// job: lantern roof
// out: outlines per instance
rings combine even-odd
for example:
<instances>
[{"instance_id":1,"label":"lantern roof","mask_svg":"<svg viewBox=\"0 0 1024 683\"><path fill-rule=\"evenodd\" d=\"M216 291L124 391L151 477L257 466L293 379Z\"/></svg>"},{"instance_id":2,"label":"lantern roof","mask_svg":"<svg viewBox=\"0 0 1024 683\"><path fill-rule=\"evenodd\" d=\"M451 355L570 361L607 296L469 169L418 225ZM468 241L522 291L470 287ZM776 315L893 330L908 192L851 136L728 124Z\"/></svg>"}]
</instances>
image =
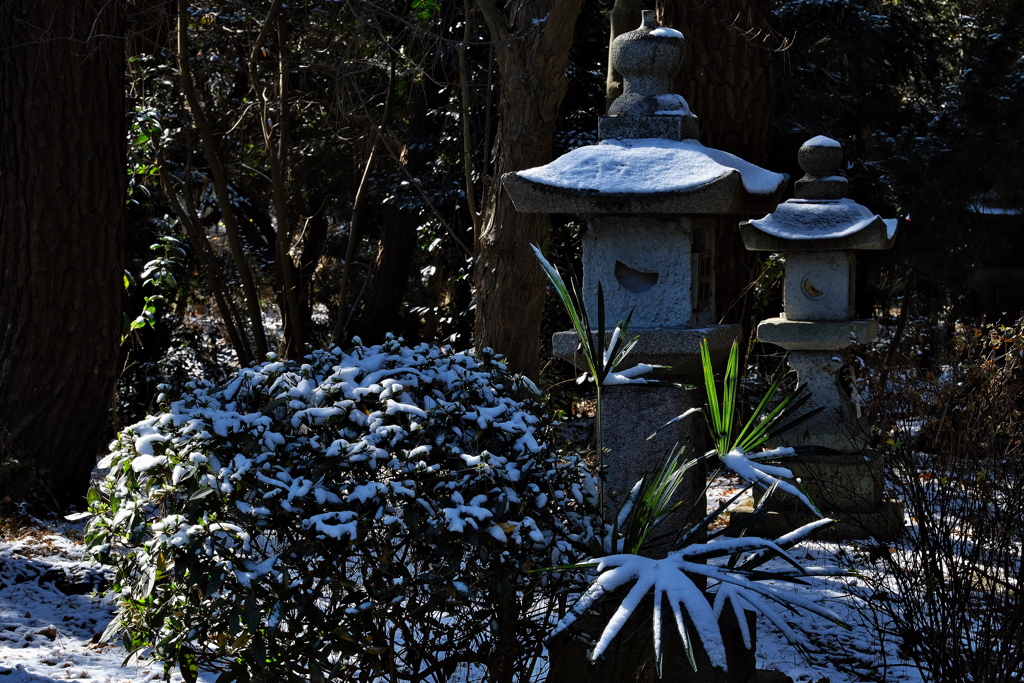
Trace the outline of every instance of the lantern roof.
<instances>
[{"instance_id":1,"label":"lantern roof","mask_svg":"<svg viewBox=\"0 0 1024 683\"><path fill-rule=\"evenodd\" d=\"M882 218L847 197L848 181L838 173L843 158L840 142L819 135L802 144L797 159L806 175L795 183L796 197L780 204L775 210L762 218L741 224L741 232L746 248L753 251L768 251L875 250L891 248L895 239L897 220Z\"/></svg>"},{"instance_id":2,"label":"lantern roof","mask_svg":"<svg viewBox=\"0 0 1024 683\"><path fill-rule=\"evenodd\" d=\"M703 146L698 140L698 121L683 97L671 91L674 75L680 70L685 52L685 39L680 32L658 25L653 11L644 11L640 28L616 37L612 47L613 64L623 77L623 94L609 107L609 116L600 118L598 130L601 142L574 150L545 165L503 175L502 182L520 213L632 214L721 214L770 212L780 201L788 176L768 171L727 152Z\"/></svg>"},{"instance_id":3,"label":"lantern roof","mask_svg":"<svg viewBox=\"0 0 1024 683\"><path fill-rule=\"evenodd\" d=\"M695 139L679 140L649 138L641 139L607 140L573 150L546 165L505 175L503 181L519 211L535 213L675 213L698 214L742 213L771 210L777 205L788 179L786 175L768 171L729 153L704 146Z\"/></svg>"}]
</instances>

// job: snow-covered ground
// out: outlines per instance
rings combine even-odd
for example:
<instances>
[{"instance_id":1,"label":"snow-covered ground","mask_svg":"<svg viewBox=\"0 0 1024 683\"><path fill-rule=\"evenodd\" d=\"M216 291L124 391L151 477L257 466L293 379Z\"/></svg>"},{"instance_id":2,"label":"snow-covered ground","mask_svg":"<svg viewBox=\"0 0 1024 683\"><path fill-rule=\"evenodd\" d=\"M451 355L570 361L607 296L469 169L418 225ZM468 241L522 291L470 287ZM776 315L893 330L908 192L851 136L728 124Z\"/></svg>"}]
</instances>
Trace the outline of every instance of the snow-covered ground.
<instances>
[{"instance_id":1,"label":"snow-covered ground","mask_svg":"<svg viewBox=\"0 0 1024 683\"><path fill-rule=\"evenodd\" d=\"M4 683L44 683L52 681L87 680L115 683L140 683L163 679L163 667L155 664L121 666L126 656L122 647L100 642L100 636L114 614L110 601L94 594L103 576L97 565L83 561L84 546L80 543L82 525L56 523L50 526L36 525L8 533L0 544L0 680ZM181 677L175 674L171 680L181 681Z\"/></svg>"},{"instance_id":2,"label":"snow-covered ground","mask_svg":"<svg viewBox=\"0 0 1024 683\"><path fill-rule=\"evenodd\" d=\"M120 646L98 641L114 612L110 601L93 593L102 576L98 567L83 561L82 524L38 523L0 538L0 683L42 683L71 680L88 680L109 683L144 683L164 679L163 666L157 663L131 663L122 667L126 652ZM806 658L794 649L779 632L762 619L757 628L758 668L782 671L798 683L819 683L824 677L831 683L921 683L922 678L915 668L898 658L896 643L880 644L876 629L861 599L854 596L862 586L856 578L817 579L813 590L823 593L832 608L853 627L848 631L814 616L793 615L790 623L797 632L806 634L812 647ZM797 549L796 557L810 566L849 566L856 558L856 548L831 544L813 544ZM728 497L735 482L723 477L715 482L709 496L709 505L717 505L719 498ZM202 683L214 683L216 675L200 675ZM181 676L174 671L169 681L182 681Z\"/></svg>"}]
</instances>

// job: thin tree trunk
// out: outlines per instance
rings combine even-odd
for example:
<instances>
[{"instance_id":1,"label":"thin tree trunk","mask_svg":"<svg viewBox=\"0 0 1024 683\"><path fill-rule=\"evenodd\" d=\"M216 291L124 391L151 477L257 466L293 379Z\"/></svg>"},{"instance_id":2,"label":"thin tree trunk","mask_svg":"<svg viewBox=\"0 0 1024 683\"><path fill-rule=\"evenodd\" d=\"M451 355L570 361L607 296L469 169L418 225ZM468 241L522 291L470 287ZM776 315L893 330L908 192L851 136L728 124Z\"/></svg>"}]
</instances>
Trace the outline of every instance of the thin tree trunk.
<instances>
[{"instance_id":1,"label":"thin tree trunk","mask_svg":"<svg viewBox=\"0 0 1024 683\"><path fill-rule=\"evenodd\" d=\"M166 195L188 238L200 262L202 270L213 295L224 326L225 332L240 362L244 365L251 363L252 358L248 356L249 348L242 335L237 312L231 302L207 237L201 227L191 202L186 201L187 207L182 204L174 187L164 159L160 158L157 165L162 186Z\"/></svg>"},{"instance_id":2,"label":"thin tree trunk","mask_svg":"<svg viewBox=\"0 0 1024 683\"><path fill-rule=\"evenodd\" d=\"M403 202L382 207L382 226L375 263L368 277L367 294L356 332L364 344L379 343L388 332L400 333L399 324L401 307L408 285L416 250L416 229L422 221L420 208L412 206L403 206ZM436 117L429 116L429 112L444 106L445 92L431 87L421 87L418 93L409 126L406 144L396 161L405 173L418 178L428 171L429 164L436 158L436 147L442 133ZM428 74L429 81L449 78L443 70L443 62L439 59Z\"/></svg>"},{"instance_id":3,"label":"thin tree trunk","mask_svg":"<svg viewBox=\"0 0 1024 683\"><path fill-rule=\"evenodd\" d=\"M610 26L608 59L606 81L606 98L605 111L607 111L622 92L623 85L621 76L614 67L611 48L613 42L618 35L640 28L642 11L645 7L645 0L615 0L613 7L608 13Z\"/></svg>"},{"instance_id":4,"label":"thin tree trunk","mask_svg":"<svg viewBox=\"0 0 1024 683\"><path fill-rule=\"evenodd\" d=\"M401 335L405 332L399 327L401 307L411 272L411 268L416 249L416 232L419 216L411 210L386 210L382 217L382 227L377 250L377 256L368 279L366 300L356 332L364 344L380 343L389 331Z\"/></svg>"},{"instance_id":5,"label":"thin tree trunk","mask_svg":"<svg viewBox=\"0 0 1024 683\"><path fill-rule=\"evenodd\" d=\"M687 100L700 122L700 139L703 144L732 153L760 166L767 163L771 118L774 100L774 84L772 68L772 35L769 28L770 6L768 0L657 0L656 7L662 24L681 31L687 39L686 59L677 80L678 90ZM758 270L758 258L743 247L734 218L729 218L718 228L715 261L716 312L725 322L749 322L741 318L746 307L742 300L743 292Z\"/></svg>"},{"instance_id":6,"label":"thin tree trunk","mask_svg":"<svg viewBox=\"0 0 1024 683\"><path fill-rule=\"evenodd\" d=\"M178 0L178 27L177 58L183 92L201 138L204 153L212 175L216 197L221 210L221 218L227 234L230 250L239 273L254 343L254 356L262 361L268 350L257 288L242 245L229 196L227 178L217 153L213 133L200 102L193 81L189 61L187 0Z\"/></svg>"},{"instance_id":7,"label":"thin tree trunk","mask_svg":"<svg viewBox=\"0 0 1024 683\"><path fill-rule=\"evenodd\" d=\"M501 12L493 0L478 0L495 44L497 67L500 81L499 118L495 154L496 161L495 176L547 163L552 158L552 144L558 110L567 89L565 76L575 23L583 0L525 0L510 4ZM506 356L512 370L537 378L539 370L541 320L546 293L546 280L530 248L531 243L543 248L548 240L549 222L547 215L518 213L500 183L494 183L483 207L483 224L475 246L476 313L475 342L477 349L489 347Z\"/></svg>"},{"instance_id":8,"label":"thin tree trunk","mask_svg":"<svg viewBox=\"0 0 1024 683\"><path fill-rule=\"evenodd\" d=\"M374 165L378 147L380 141L377 137L373 142L354 198L347 242L341 277L338 315L331 341L332 345L341 346L347 342L347 328L353 306L348 306L350 280L352 276L352 264L354 260L358 244L362 236L362 225L364 221L365 209L364 205L367 182Z\"/></svg>"},{"instance_id":9,"label":"thin tree trunk","mask_svg":"<svg viewBox=\"0 0 1024 683\"><path fill-rule=\"evenodd\" d=\"M275 284L282 320L282 338L281 350L283 357L291 359L300 358L305 354L305 338L295 264L291 256L292 228L286 184L288 159L289 103L287 86L289 50L287 42L287 28L280 1L273 0L258 35L251 48L249 60L249 72L252 88L261 106L261 126L268 163L271 173L272 191L276 225L274 244ZM257 74L257 52L264 47L271 28L275 26L277 35L277 110L274 111L268 89Z\"/></svg>"},{"instance_id":10,"label":"thin tree trunk","mask_svg":"<svg viewBox=\"0 0 1024 683\"><path fill-rule=\"evenodd\" d=\"M125 69L122 4L103 0L26 0L0 3L0 231L0 461L9 478L4 493L16 500L43 493L28 471L18 469L16 459L32 468L45 468L48 492L59 505L82 500L109 422L118 367L123 279L123 239L126 153L124 82Z\"/></svg>"}]
</instances>

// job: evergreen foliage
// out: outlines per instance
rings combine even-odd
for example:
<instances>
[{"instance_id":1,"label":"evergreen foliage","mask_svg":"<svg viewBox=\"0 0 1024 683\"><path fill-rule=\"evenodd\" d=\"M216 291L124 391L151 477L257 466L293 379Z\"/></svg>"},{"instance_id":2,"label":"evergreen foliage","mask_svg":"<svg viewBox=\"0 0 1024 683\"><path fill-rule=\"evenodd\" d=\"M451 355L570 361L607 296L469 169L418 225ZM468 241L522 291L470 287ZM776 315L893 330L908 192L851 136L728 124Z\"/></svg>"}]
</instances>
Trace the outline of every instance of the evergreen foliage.
<instances>
[{"instance_id":1,"label":"evergreen foliage","mask_svg":"<svg viewBox=\"0 0 1024 683\"><path fill-rule=\"evenodd\" d=\"M107 632L122 635L128 651L180 664L183 675L197 665L240 681L370 680L385 674L411 681L446 681L461 666L484 671L486 680L503 680L513 672L527 681L549 629L557 597L579 580L576 570L530 573L531 568L572 564L582 557L599 532L590 513L596 489L586 467L577 457L560 455L545 446L536 402L512 399L518 380L488 351L478 358L429 345L409 347L392 338L381 345L314 353L302 362L272 360L243 370L222 387L200 380L161 396L162 411L122 431L104 464L111 472L91 497L87 542L94 556L115 569L120 612Z\"/></svg>"}]
</instances>

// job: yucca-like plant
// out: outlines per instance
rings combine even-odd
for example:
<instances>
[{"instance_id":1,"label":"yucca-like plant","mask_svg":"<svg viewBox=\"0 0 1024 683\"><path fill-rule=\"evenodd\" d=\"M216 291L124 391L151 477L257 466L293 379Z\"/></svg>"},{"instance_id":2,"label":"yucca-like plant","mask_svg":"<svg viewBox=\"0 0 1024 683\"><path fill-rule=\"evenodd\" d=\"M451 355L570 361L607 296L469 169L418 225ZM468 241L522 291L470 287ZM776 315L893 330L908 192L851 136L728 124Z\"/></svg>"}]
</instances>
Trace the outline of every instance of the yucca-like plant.
<instances>
[{"instance_id":1,"label":"yucca-like plant","mask_svg":"<svg viewBox=\"0 0 1024 683\"><path fill-rule=\"evenodd\" d=\"M660 677L663 657L662 626L666 601L692 667L696 670L695 645L699 641L713 666L726 670L727 658L718 619L726 608L734 611L748 650L753 641L744 612L750 609L760 612L800 649L803 641L788 625L777 607L806 610L846 627L833 611L778 584L803 584L814 572L802 567L788 551L796 544L833 521L823 517L775 540L752 537L727 537L725 526L712 530L721 514L755 484L768 489L751 518L763 515L765 502L776 488L791 493L821 516L787 469L763 462L794 453L791 449L777 449L758 454L752 452L778 434L808 419L815 411L800 413L810 396L803 386L774 403L783 383L783 374L776 377L750 419L740 425L736 417L739 409L739 348L734 342L728 361L720 395L716 384L706 339L700 349L708 404L706 416L715 446L708 454L680 462L682 451L667 458L662 466L635 485L606 534L603 556L576 567L594 567L598 575L552 632L553 637L570 626L594 604L618 589L629 587L618 608L607 623L590 654L592 661L600 658L647 595L653 593L653 643ZM597 452L602 455L600 392L610 376L629 380L647 369L614 373L633 347L636 340L626 341L628 319L618 324L605 348L603 293L598 287L598 326L593 330L575 289L567 286L558 272L534 246L535 253L572 320L587 367L587 373L597 388ZM681 507L675 495L688 470L704 460L715 459L748 481L747 488L682 532L667 557L656 559L639 554L652 542L657 526ZM780 557L792 568L784 571L765 571L763 564ZM695 577L703 577L708 590L701 590ZM675 419L687 418L696 408Z\"/></svg>"},{"instance_id":2,"label":"yucca-like plant","mask_svg":"<svg viewBox=\"0 0 1024 683\"><path fill-rule=\"evenodd\" d=\"M800 415L799 410L810 400L810 394L805 385L782 397L775 406L771 406L783 383L786 373L781 370L776 376L753 413L736 434L739 390L739 344L735 340L731 348L722 385L721 401L715 383L708 342L705 338L700 345L700 352L708 405L706 416L716 451L721 455L737 451L744 453L750 453L774 437L800 424L821 410L821 407Z\"/></svg>"},{"instance_id":3,"label":"yucca-like plant","mask_svg":"<svg viewBox=\"0 0 1024 683\"><path fill-rule=\"evenodd\" d=\"M580 343L579 348L586 365L586 371L576 380L581 383L589 379L595 386L595 442L599 477L604 477L604 449L602 429L602 388L609 384L638 383L665 384L640 377L653 370L655 366L640 364L620 372L616 372L619 365L636 345L638 337L628 338L628 332L632 311L624 320L618 321L606 344L605 310L603 288L599 282L597 290L597 326L592 328L586 309L576 288L571 279L568 285L559 272L543 255L535 245L531 245L536 257L568 314ZM599 507L602 515L604 511L603 492L599 497Z\"/></svg>"},{"instance_id":4,"label":"yucca-like plant","mask_svg":"<svg viewBox=\"0 0 1024 683\"><path fill-rule=\"evenodd\" d=\"M580 343L580 349L587 366L586 372L578 381L592 380L599 389L607 383L620 383L624 380L634 379L654 368L649 365L640 365L627 371L625 375L614 371L636 345L638 337L628 338L628 330L632 314L627 315L625 320L618 321L606 344L606 334L603 289L599 282L597 292L598 300L596 328L591 326L588 314L572 281L567 285L559 272L543 255L535 245L531 245L539 262L570 318Z\"/></svg>"},{"instance_id":5,"label":"yucca-like plant","mask_svg":"<svg viewBox=\"0 0 1024 683\"><path fill-rule=\"evenodd\" d=\"M765 462L798 454L791 448L777 448L758 453L755 451L777 436L803 423L821 411L822 407L804 410L811 396L805 385L801 385L775 402L787 373L781 370L775 377L749 419L741 424L738 419L740 399L739 344L735 341L731 347L722 384L720 397L715 381L708 342L705 338L699 346L707 401L705 416L714 446L713 452L724 466L752 484L771 490L779 489L799 499L820 517L821 513L800 487L789 470Z\"/></svg>"}]
</instances>

